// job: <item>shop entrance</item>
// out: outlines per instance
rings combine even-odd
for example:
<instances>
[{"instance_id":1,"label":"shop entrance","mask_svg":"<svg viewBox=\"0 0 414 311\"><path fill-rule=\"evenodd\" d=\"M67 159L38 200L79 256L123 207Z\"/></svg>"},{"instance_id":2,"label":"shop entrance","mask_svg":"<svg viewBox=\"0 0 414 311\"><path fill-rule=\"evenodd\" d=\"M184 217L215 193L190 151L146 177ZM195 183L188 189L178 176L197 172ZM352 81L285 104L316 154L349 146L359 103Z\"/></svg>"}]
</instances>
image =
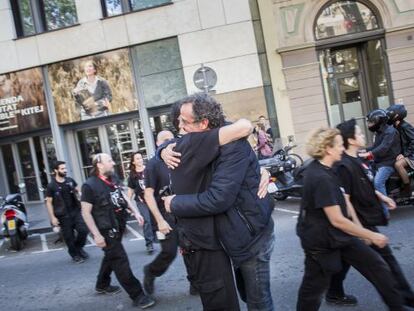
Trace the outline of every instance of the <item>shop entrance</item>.
<instances>
[{"instance_id":1,"label":"shop entrance","mask_svg":"<svg viewBox=\"0 0 414 311\"><path fill-rule=\"evenodd\" d=\"M9 193L14 193L20 191L18 186L21 182L25 184L25 195L23 196L25 203L38 203L44 201L44 194L41 188L45 188L50 180L53 163L56 159L55 149L52 136L41 136L31 137L27 139L20 140L10 144L1 145L1 153L5 172L6 184L6 188Z\"/></svg>"},{"instance_id":2,"label":"shop entrance","mask_svg":"<svg viewBox=\"0 0 414 311\"><path fill-rule=\"evenodd\" d=\"M139 120L128 120L123 122L102 125L77 131L76 134L77 145L79 149L80 162L84 179L90 176L90 171L92 167L92 161L95 154L103 152L111 155L115 163L115 170L118 177L124 180L128 177L130 158L134 151L140 151L146 156L146 149L143 132Z\"/></svg>"},{"instance_id":3,"label":"shop entrance","mask_svg":"<svg viewBox=\"0 0 414 311\"><path fill-rule=\"evenodd\" d=\"M380 108L385 109L393 102L389 70L385 50L384 31L380 17L375 7L364 1L330 1L321 9L315 22L315 36L329 120L331 126L335 126L339 123L354 117L370 141L371 136L365 123L365 116L374 109Z\"/></svg>"}]
</instances>

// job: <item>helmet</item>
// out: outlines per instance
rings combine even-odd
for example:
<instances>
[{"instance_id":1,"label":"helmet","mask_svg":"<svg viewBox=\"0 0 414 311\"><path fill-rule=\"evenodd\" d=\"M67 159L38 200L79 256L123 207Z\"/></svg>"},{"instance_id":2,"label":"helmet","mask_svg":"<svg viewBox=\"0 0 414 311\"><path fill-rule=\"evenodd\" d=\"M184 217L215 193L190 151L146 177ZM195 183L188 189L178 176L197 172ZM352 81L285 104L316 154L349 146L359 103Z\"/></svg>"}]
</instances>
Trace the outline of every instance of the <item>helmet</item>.
<instances>
[{"instance_id":1,"label":"helmet","mask_svg":"<svg viewBox=\"0 0 414 311\"><path fill-rule=\"evenodd\" d=\"M387 108L387 115L389 119L387 123L391 125L395 123L397 121L402 121L407 115L407 111L404 105L399 104L395 104Z\"/></svg>"},{"instance_id":2,"label":"helmet","mask_svg":"<svg viewBox=\"0 0 414 311\"><path fill-rule=\"evenodd\" d=\"M386 111L382 109L377 109L372 111L367 115L366 119L368 123L368 127L370 131L375 132L379 130L382 125L386 123L388 119Z\"/></svg>"}]
</instances>

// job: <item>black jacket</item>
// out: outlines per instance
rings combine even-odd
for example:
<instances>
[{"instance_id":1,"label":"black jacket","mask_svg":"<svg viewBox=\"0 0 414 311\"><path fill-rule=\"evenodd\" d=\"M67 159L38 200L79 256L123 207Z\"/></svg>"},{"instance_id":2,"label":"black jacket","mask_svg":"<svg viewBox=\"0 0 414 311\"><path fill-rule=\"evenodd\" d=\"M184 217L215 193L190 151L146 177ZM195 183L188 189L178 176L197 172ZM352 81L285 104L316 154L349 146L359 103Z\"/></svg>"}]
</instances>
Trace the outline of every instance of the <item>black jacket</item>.
<instances>
[{"instance_id":1,"label":"black jacket","mask_svg":"<svg viewBox=\"0 0 414 311\"><path fill-rule=\"evenodd\" d=\"M392 126L385 124L376 132L374 144L371 148L366 149L372 152L377 169L384 166L389 166L393 167L397 156L401 153L401 149L400 138L396 129Z\"/></svg>"},{"instance_id":2,"label":"black jacket","mask_svg":"<svg viewBox=\"0 0 414 311\"><path fill-rule=\"evenodd\" d=\"M213 174L211 183L205 192L197 194L176 196L172 202L171 209L175 216L186 218L215 215L215 224L218 237L227 252L232 259L235 266L256 255L261 247L262 242L261 238L267 230L273 230L273 222L271 218L272 206L268 196L261 200L257 195L260 178L260 169L256 155L247 141L243 139L220 147L219 156L212 166Z\"/></svg>"},{"instance_id":3,"label":"black jacket","mask_svg":"<svg viewBox=\"0 0 414 311\"><path fill-rule=\"evenodd\" d=\"M401 143L402 154L406 157L410 158L410 159L414 160L414 127L409 123L403 120L398 126L397 129L400 135Z\"/></svg>"}]
</instances>

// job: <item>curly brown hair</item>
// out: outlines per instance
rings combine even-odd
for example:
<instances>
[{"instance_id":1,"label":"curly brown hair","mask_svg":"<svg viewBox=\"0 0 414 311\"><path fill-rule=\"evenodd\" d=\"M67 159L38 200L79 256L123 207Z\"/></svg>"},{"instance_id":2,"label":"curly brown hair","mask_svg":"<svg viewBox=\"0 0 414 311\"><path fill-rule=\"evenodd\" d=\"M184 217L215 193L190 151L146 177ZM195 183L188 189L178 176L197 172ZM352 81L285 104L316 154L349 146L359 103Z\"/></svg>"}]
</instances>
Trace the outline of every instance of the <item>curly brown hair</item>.
<instances>
[{"instance_id":1,"label":"curly brown hair","mask_svg":"<svg viewBox=\"0 0 414 311\"><path fill-rule=\"evenodd\" d=\"M333 147L335 142L335 137L341 134L338 129L322 127L314 131L310 136L307 141L306 146L306 150L309 156L318 160L319 160L325 157L327 147Z\"/></svg>"}]
</instances>

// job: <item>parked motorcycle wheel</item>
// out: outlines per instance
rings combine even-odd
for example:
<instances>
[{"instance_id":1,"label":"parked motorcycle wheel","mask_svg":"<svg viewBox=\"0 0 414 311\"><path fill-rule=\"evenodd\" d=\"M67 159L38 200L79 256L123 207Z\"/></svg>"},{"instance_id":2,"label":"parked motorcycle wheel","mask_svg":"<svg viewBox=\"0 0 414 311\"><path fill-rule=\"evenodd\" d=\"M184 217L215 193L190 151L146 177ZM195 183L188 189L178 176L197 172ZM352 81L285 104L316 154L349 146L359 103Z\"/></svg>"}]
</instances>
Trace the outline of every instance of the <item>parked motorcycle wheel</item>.
<instances>
[{"instance_id":1,"label":"parked motorcycle wheel","mask_svg":"<svg viewBox=\"0 0 414 311\"><path fill-rule=\"evenodd\" d=\"M282 193L283 192L276 191L278 192L276 192L272 194L273 198L277 200L277 201L281 201L285 200L288 196L287 195Z\"/></svg>"},{"instance_id":2,"label":"parked motorcycle wheel","mask_svg":"<svg viewBox=\"0 0 414 311\"><path fill-rule=\"evenodd\" d=\"M11 248L12 248L17 251L21 250L22 246L22 242L19 234L16 234L10 237L10 239Z\"/></svg>"},{"instance_id":3,"label":"parked motorcycle wheel","mask_svg":"<svg viewBox=\"0 0 414 311\"><path fill-rule=\"evenodd\" d=\"M293 153L289 154L288 153L288 157L289 157L293 158L296 162L296 167L298 167L302 165L303 165L304 161L303 161L302 157L297 154Z\"/></svg>"}]
</instances>

